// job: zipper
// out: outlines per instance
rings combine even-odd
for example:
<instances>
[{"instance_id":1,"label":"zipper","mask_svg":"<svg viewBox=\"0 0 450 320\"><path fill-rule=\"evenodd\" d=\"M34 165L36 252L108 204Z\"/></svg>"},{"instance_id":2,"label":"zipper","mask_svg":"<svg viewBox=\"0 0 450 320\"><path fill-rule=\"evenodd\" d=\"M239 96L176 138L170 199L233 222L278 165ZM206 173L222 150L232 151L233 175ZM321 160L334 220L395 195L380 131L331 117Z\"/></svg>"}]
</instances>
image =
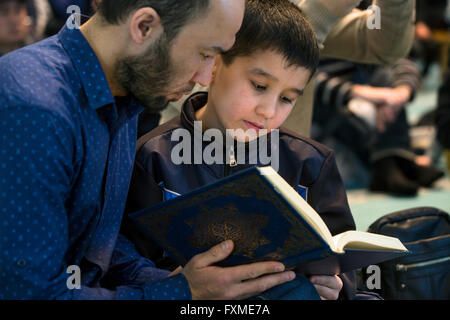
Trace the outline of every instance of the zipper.
<instances>
[{"instance_id":1,"label":"zipper","mask_svg":"<svg viewBox=\"0 0 450 320\"><path fill-rule=\"evenodd\" d=\"M233 167L237 166L237 162L235 158L234 150L235 149L231 147L229 153L229 158L230 162L229 164L225 163L224 172L224 177L228 176L230 171L231 167Z\"/></svg>"},{"instance_id":2,"label":"zipper","mask_svg":"<svg viewBox=\"0 0 450 320\"><path fill-rule=\"evenodd\" d=\"M405 272L411 269L423 267L433 265L450 261L450 256L446 257L431 260L427 261L420 262L408 264L397 264L396 266L396 270L398 271Z\"/></svg>"}]
</instances>

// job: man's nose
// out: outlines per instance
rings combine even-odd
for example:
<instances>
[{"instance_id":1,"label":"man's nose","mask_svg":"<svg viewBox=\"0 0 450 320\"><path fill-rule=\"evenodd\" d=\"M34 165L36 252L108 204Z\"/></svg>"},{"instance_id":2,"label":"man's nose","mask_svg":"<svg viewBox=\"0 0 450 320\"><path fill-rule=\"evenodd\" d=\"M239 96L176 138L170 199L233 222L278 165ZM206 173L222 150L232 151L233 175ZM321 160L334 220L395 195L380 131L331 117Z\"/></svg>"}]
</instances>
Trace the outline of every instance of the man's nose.
<instances>
[{"instance_id":1,"label":"man's nose","mask_svg":"<svg viewBox=\"0 0 450 320\"><path fill-rule=\"evenodd\" d=\"M209 85L212 79L213 68L214 68L215 63L215 59L211 59L211 60L204 63L197 71L194 75L191 81L199 84L205 87Z\"/></svg>"}]
</instances>

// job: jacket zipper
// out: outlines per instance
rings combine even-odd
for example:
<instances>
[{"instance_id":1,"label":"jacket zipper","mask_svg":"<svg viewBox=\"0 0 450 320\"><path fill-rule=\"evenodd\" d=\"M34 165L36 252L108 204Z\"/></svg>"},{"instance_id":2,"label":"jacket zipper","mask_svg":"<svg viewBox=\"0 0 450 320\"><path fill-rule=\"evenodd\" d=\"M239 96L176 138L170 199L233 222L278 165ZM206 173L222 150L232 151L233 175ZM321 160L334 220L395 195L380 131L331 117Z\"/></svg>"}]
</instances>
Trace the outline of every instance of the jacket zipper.
<instances>
[{"instance_id":1,"label":"jacket zipper","mask_svg":"<svg viewBox=\"0 0 450 320\"><path fill-rule=\"evenodd\" d=\"M396 266L396 270L398 271L405 272L411 269L423 267L437 264L445 262L450 261L450 256L446 257L431 260L427 261L414 263L410 264L397 264Z\"/></svg>"},{"instance_id":2,"label":"jacket zipper","mask_svg":"<svg viewBox=\"0 0 450 320\"><path fill-rule=\"evenodd\" d=\"M230 162L229 164L225 163L224 170L224 177L228 176L230 171L231 167L233 167L237 166L237 162L235 158L234 152L234 148L230 148L229 154L229 158Z\"/></svg>"}]
</instances>

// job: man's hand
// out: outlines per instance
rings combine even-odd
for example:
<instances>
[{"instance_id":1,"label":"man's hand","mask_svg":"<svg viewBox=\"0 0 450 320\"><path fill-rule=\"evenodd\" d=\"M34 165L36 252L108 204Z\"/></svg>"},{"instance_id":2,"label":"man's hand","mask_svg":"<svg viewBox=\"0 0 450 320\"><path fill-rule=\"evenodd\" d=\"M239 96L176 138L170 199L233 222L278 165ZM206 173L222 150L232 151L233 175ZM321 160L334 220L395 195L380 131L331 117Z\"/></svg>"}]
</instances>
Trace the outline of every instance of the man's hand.
<instances>
[{"instance_id":1,"label":"man's hand","mask_svg":"<svg viewBox=\"0 0 450 320\"><path fill-rule=\"evenodd\" d=\"M364 99L370 101L379 106L383 105L387 105L395 109L399 110L407 104L411 98L412 90L408 85L402 85L394 88L386 87L374 87L367 85L353 85L351 92L352 97L356 97Z\"/></svg>"},{"instance_id":2,"label":"man's hand","mask_svg":"<svg viewBox=\"0 0 450 320\"><path fill-rule=\"evenodd\" d=\"M339 296L339 293L343 286L343 282L339 277L335 275L336 276L310 276L310 280L316 289L318 293L322 300L337 300Z\"/></svg>"},{"instance_id":3,"label":"man's hand","mask_svg":"<svg viewBox=\"0 0 450 320\"><path fill-rule=\"evenodd\" d=\"M224 259L233 251L233 242L229 240L217 245L206 252L194 256L186 265L182 271L188 282L190 287L193 300L216 299L224 300L241 299L245 299L254 296L275 286L294 279L296 274L291 271L284 271L284 265L278 262L262 262L232 267L224 268L212 265Z\"/></svg>"},{"instance_id":4,"label":"man's hand","mask_svg":"<svg viewBox=\"0 0 450 320\"><path fill-rule=\"evenodd\" d=\"M379 132L385 132L387 128L391 123L395 122L400 111L409 101L413 90L409 86L403 85L395 88L383 87L374 87L366 85L354 85L351 92L352 96L364 99L374 103L377 107L377 113L376 126Z\"/></svg>"},{"instance_id":5,"label":"man's hand","mask_svg":"<svg viewBox=\"0 0 450 320\"><path fill-rule=\"evenodd\" d=\"M321 4L331 12L335 14L338 17L342 17L351 12L355 7L359 5L362 0L319 0Z\"/></svg>"}]
</instances>

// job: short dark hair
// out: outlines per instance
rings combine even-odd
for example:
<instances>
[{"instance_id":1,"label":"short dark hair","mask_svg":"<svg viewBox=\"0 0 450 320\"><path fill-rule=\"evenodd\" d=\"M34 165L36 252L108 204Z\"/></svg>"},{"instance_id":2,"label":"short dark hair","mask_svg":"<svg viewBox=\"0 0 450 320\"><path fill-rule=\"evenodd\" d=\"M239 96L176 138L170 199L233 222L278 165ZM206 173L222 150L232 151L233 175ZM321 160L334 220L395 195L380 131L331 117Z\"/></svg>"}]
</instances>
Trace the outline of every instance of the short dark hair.
<instances>
[{"instance_id":1,"label":"short dark hair","mask_svg":"<svg viewBox=\"0 0 450 320\"><path fill-rule=\"evenodd\" d=\"M152 7L157 12L161 19L165 35L169 41L174 39L182 27L195 18L207 13L209 6L210 0L124 0L101 0L98 4L98 11L103 18L110 24L118 24L124 21L132 12L145 7Z\"/></svg>"},{"instance_id":2,"label":"short dark hair","mask_svg":"<svg viewBox=\"0 0 450 320\"><path fill-rule=\"evenodd\" d=\"M272 50L280 54L285 58L288 65L295 65L303 67L311 71L311 74L315 73L319 62L319 49L316 37L312 27L303 14L299 7L287 0L247 0L245 14L241 28L237 34L234 46L228 51L222 54L223 61L227 65L231 64L236 57L242 57L249 56L258 51L263 50Z\"/></svg>"},{"instance_id":3,"label":"short dark hair","mask_svg":"<svg viewBox=\"0 0 450 320\"><path fill-rule=\"evenodd\" d=\"M0 5L7 4L5 3L12 2L17 3L22 5L26 5L27 4L27 0L0 0Z\"/></svg>"}]
</instances>

